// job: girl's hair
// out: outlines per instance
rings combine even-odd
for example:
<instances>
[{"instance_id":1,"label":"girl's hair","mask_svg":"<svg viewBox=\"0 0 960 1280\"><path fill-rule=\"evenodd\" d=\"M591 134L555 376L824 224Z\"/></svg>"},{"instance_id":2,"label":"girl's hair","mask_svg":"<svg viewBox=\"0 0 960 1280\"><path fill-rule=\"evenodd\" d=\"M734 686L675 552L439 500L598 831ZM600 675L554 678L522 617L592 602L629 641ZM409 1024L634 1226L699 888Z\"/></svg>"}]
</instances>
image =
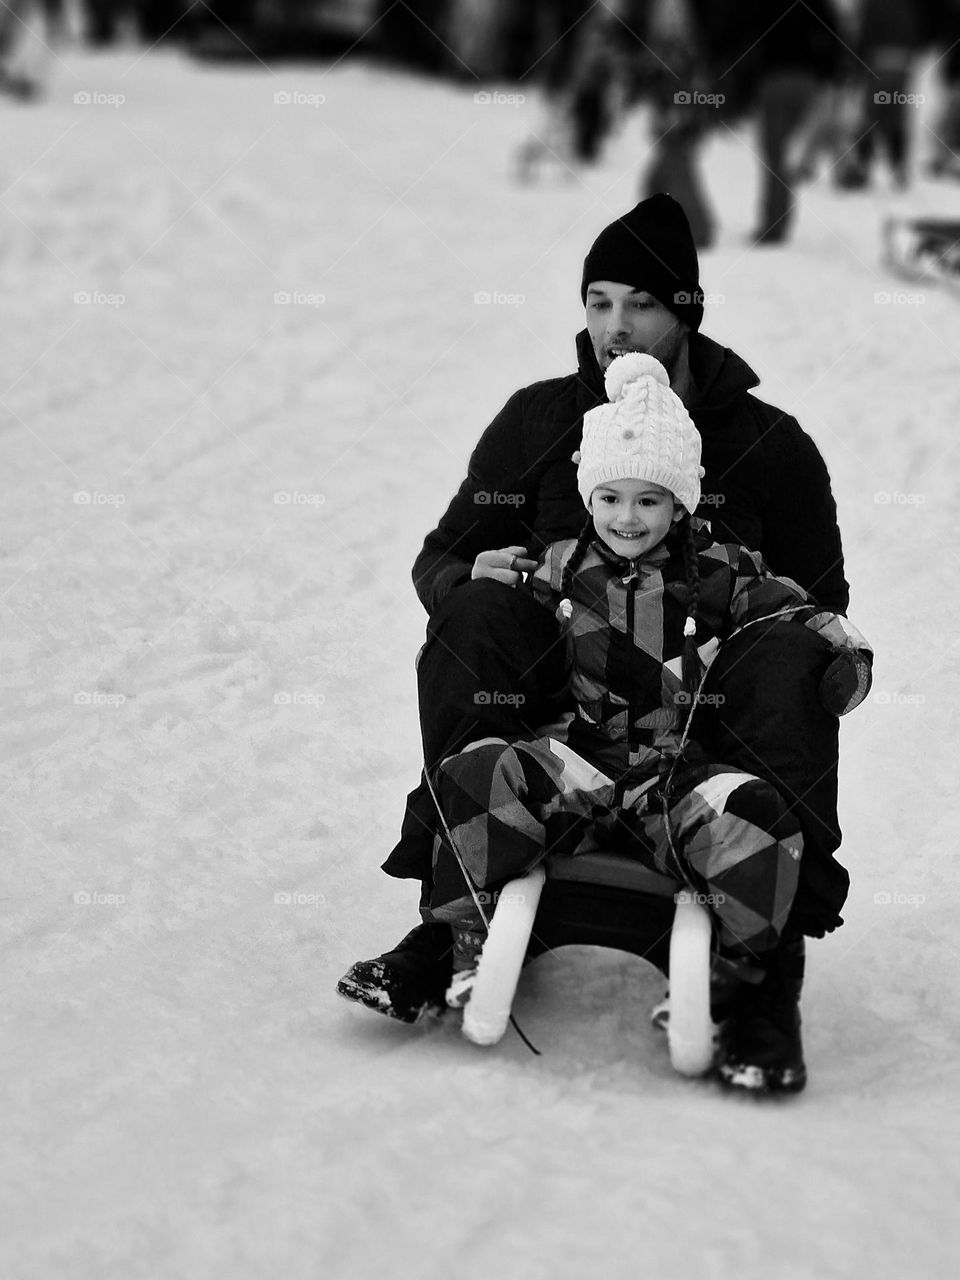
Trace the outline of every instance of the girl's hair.
<instances>
[{"instance_id":1,"label":"girl's hair","mask_svg":"<svg viewBox=\"0 0 960 1280\"><path fill-rule=\"evenodd\" d=\"M700 591L700 580L698 559L694 531L690 514L686 511L675 527L676 535L680 541L684 564L685 580L688 594L687 603L687 616L684 631L684 643L681 668L684 687L692 702L698 691L704 668L697 649L696 638L696 621Z\"/></svg>"},{"instance_id":2,"label":"girl's hair","mask_svg":"<svg viewBox=\"0 0 960 1280\"><path fill-rule=\"evenodd\" d=\"M565 604L570 609L569 596L573 579L583 560L587 549L594 533L593 517L588 513L586 520L580 531L574 548L562 571L560 585L561 602L560 611L565 617L569 617L569 613L564 609Z\"/></svg>"},{"instance_id":3,"label":"girl's hair","mask_svg":"<svg viewBox=\"0 0 960 1280\"><path fill-rule=\"evenodd\" d=\"M697 649L696 638L696 620L700 591L700 577L694 530L690 514L686 511L667 536L678 540L682 556L687 592L687 611L681 665L682 680L691 705L697 693L704 669ZM560 583L560 613L568 619L572 607L569 599L572 583L594 534L593 518L589 515L581 529L574 548L562 571Z\"/></svg>"}]
</instances>

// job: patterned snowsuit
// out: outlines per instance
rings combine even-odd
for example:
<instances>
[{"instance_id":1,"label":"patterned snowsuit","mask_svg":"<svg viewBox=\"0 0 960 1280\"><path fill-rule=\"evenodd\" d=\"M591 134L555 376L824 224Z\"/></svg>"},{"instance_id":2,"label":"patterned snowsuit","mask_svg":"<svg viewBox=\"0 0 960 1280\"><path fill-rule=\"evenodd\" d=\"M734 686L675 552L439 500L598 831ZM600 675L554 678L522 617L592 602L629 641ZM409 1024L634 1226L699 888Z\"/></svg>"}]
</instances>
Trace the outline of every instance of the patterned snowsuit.
<instances>
[{"instance_id":1,"label":"patterned snowsuit","mask_svg":"<svg viewBox=\"0 0 960 1280\"><path fill-rule=\"evenodd\" d=\"M452 839L488 916L501 883L530 869L552 853L579 853L597 847L612 847L706 895L718 923L721 948L733 955L759 954L777 945L796 891L803 840L797 821L773 784L709 759L692 739L680 744L693 702L680 677L688 593L677 538L672 534L645 559L623 561L597 539L591 543L571 584L572 615L565 626L571 686L578 709L528 740L481 739L441 762L432 782ZM827 646L866 648L866 642L845 619L821 609L791 580L770 575L759 555L734 544L715 544L702 532L696 537L700 578L696 641L702 660L708 665L724 638L756 621L783 614L776 627L804 624L822 636ZM434 891L426 917L468 928L482 927L480 913L445 834L434 845ZM541 604L556 610L562 570L576 543L567 540L552 544L528 585Z\"/></svg>"}]
</instances>

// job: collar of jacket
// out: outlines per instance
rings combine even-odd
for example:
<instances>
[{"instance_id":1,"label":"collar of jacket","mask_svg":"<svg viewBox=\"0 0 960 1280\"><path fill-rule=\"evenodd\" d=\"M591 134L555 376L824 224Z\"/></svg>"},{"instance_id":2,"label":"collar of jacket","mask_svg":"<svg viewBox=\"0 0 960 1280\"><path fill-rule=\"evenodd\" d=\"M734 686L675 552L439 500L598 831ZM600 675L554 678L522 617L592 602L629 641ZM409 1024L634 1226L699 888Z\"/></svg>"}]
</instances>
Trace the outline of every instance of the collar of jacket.
<instances>
[{"instance_id":1,"label":"collar of jacket","mask_svg":"<svg viewBox=\"0 0 960 1280\"><path fill-rule=\"evenodd\" d=\"M750 366L734 352L702 334L691 334L689 349L691 373L697 388L696 399L688 407L692 412L722 409L733 399L759 385L759 378ZM604 382L588 332L585 328L576 337L578 364L578 408L583 411L606 401Z\"/></svg>"},{"instance_id":2,"label":"collar of jacket","mask_svg":"<svg viewBox=\"0 0 960 1280\"><path fill-rule=\"evenodd\" d=\"M634 559L627 559L616 554L598 537L593 539L590 545L598 554L615 572L618 577L640 576L644 572L651 572L670 559L672 555L663 541L648 553Z\"/></svg>"}]
</instances>

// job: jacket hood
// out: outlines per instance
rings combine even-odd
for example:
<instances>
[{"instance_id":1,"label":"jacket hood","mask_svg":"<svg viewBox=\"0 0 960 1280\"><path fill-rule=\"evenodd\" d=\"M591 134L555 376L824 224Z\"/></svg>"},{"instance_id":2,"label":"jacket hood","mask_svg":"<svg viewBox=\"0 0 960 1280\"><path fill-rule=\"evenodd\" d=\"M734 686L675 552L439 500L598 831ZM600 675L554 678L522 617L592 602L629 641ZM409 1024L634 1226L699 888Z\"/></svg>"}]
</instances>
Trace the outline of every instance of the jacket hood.
<instances>
[{"instance_id":1,"label":"jacket hood","mask_svg":"<svg viewBox=\"0 0 960 1280\"><path fill-rule=\"evenodd\" d=\"M750 366L734 352L702 334L697 333L690 336L690 365L697 391L695 401L686 407L691 410L719 410L725 408L735 398L759 385L759 378ZM588 332L585 328L576 337L579 379L586 392L604 402L606 398L603 378Z\"/></svg>"}]
</instances>

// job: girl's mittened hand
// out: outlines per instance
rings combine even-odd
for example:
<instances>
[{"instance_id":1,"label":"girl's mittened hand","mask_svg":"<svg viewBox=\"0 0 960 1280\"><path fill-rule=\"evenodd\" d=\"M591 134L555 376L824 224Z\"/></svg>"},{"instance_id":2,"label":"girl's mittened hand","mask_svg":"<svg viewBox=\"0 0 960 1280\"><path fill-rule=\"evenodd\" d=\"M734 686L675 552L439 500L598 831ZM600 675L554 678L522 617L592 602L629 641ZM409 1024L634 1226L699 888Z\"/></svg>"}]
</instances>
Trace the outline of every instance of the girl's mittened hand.
<instances>
[{"instance_id":1,"label":"girl's mittened hand","mask_svg":"<svg viewBox=\"0 0 960 1280\"><path fill-rule=\"evenodd\" d=\"M872 683L872 664L870 656L864 652L852 649L839 649L835 654L820 682L819 695L822 704L829 714L841 716L856 708L866 696Z\"/></svg>"},{"instance_id":2,"label":"girl's mittened hand","mask_svg":"<svg viewBox=\"0 0 960 1280\"><path fill-rule=\"evenodd\" d=\"M477 557L471 573L471 579L491 578L502 582L514 588L521 581L523 573L531 572L537 568L537 561L527 557L527 548L522 546L510 546L505 548L481 552Z\"/></svg>"}]
</instances>

